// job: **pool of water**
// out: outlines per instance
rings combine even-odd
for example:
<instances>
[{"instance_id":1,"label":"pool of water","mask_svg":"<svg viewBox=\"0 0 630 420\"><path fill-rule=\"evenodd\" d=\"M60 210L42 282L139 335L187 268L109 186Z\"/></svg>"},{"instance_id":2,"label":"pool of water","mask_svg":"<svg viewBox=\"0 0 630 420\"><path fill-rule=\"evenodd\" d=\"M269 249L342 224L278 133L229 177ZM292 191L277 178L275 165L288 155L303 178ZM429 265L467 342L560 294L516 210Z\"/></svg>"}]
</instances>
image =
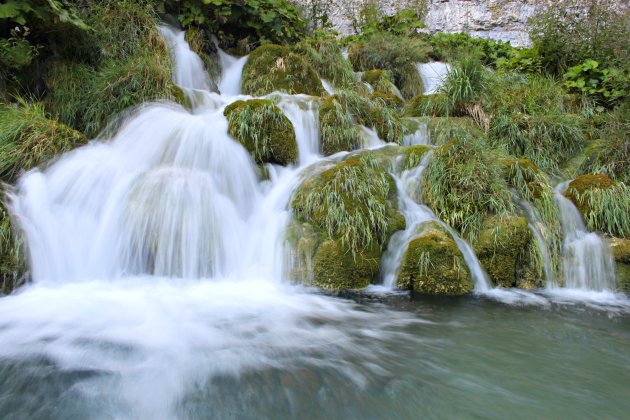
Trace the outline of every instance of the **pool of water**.
<instances>
[{"instance_id":1,"label":"pool of water","mask_svg":"<svg viewBox=\"0 0 630 420\"><path fill-rule=\"evenodd\" d=\"M70 418L184 418L499 418L625 418L630 410L630 306L623 296L592 298L585 303L583 295L503 292L484 297L438 298L377 293L331 296L304 289L258 281L172 284L166 281L136 280L117 284L98 282L50 287L32 287L17 295L0 299L0 413L6 419Z\"/></svg>"}]
</instances>

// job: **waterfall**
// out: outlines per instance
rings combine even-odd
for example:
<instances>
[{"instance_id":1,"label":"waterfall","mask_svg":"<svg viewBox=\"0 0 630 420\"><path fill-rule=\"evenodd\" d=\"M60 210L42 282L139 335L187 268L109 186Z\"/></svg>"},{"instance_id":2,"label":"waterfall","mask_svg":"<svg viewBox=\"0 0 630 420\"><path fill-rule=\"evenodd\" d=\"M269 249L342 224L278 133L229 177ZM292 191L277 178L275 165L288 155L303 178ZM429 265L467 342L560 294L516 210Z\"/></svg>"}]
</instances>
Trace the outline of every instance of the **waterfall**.
<instances>
[{"instance_id":1,"label":"waterfall","mask_svg":"<svg viewBox=\"0 0 630 420\"><path fill-rule=\"evenodd\" d=\"M402 145L405 146L422 145L426 145L430 144L429 137L428 124L424 121L418 119L414 119L418 121L418 127L413 133L407 134L403 138Z\"/></svg>"},{"instance_id":2,"label":"waterfall","mask_svg":"<svg viewBox=\"0 0 630 420\"><path fill-rule=\"evenodd\" d=\"M579 212L573 203L562 194L570 182L564 182L556 188L554 199L559 210L561 223L564 235L563 248L563 263L566 288L599 291L615 291L615 273L614 262L609 248L605 241L594 232L588 232Z\"/></svg>"},{"instance_id":3,"label":"waterfall","mask_svg":"<svg viewBox=\"0 0 630 420\"><path fill-rule=\"evenodd\" d=\"M547 228L535 207L531 205L528 201L523 200L519 200L519 203L524 210L528 221L528 225L536 241L536 243L543 260L543 268L547 287L553 287L555 284L551 259L551 253L545 236L548 235Z\"/></svg>"},{"instance_id":4,"label":"waterfall","mask_svg":"<svg viewBox=\"0 0 630 420\"><path fill-rule=\"evenodd\" d=\"M490 289L490 281L469 244L465 241L451 228L437 217L426 205L418 203L421 187L422 175L425 170L433 152L428 152L417 167L402 171L399 176L395 167L392 175L395 179L398 193L399 209L405 217L406 225L405 230L397 232L393 235L382 258L381 273L382 282L385 287L391 289L395 288L399 269L405 252L409 243L418 235L418 230L422 224L432 221L436 222L449 232L463 256L475 285L474 292L481 293Z\"/></svg>"},{"instance_id":5,"label":"waterfall","mask_svg":"<svg viewBox=\"0 0 630 420\"><path fill-rule=\"evenodd\" d=\"M221 78L218 85L219 91L223 94L233 96L241 94L241 83L243 68L247 62L248 56L244 56L239 58L231 56L219 48L218 50L221 64L222 72Z\"/></svg>"},{"instance_id":6,"label":"waterfall","mask_svg":"<svg viewBox=\"0 0 630 420\"><path fill-rule=\"evenodd\" d=\"M193 52L188 44L185 40L185 32L181 31L169 26L159 26L159 32L166 41L169 47L174 64L173 75L173 82L184 89L210 90L212 83L206 71L205 71L203 62L199 56Z\"/></svg>"},{"instance_id":7,"label":"waterfall","mask_svg":"<svg viewBox=\"0 0 630 420\"><path fill-rule=\"evenodd\" d=\"M424 84L424 94L427 95L436 93L444 81L450 69L450 64L439 62L430 62L428 63L421 63L416 65L416 66Z\"/></svg>"}]
</instances>

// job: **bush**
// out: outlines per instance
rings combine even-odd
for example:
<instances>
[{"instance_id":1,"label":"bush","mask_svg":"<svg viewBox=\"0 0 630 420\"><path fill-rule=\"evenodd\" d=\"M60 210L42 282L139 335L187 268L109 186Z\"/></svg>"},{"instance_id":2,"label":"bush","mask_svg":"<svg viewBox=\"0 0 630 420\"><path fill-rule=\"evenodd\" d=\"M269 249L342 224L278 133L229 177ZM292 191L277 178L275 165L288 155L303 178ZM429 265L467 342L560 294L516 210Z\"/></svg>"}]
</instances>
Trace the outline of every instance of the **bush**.
<instances>
[{"instance_id":1,"label":"bush","mask_svg":"<svg viewBox=\"0 0 630 420\"><path fill-rule=\"evenodd\" d=\"M86 139L84 135L63 124L47 118L43 107L37 103L30 104L20 99L20 106L8 105L0 105L0 179L5 182L10 183L14 182L21 173L44 164L60 154L86 143Z\"/></svg>"},{"instance_id":2,"label":"bush","mask_svg":"<svg viewBox=\"0 0 630 420\"><path fill-rule=\"evenodd\" d=\"M468 57L463 59L453 66L447 75L445 80L438 93L444 94L446 98L446 107L447 115L460 115L465 114L464 110L467 106L471 106L482 98L487 85L487 79L486 72L480 61L473 57Z\"/></svg>"},{"instance_id":3,"label":"bush","mask_svg":"<svg viewBox=\"0 0 630 420\"><path fill-rule=\"evenodd\" d=\"M565 76L565 86L572 92L588 95L596 99L599 103L611 106L618 102L630 97L630 76L625 74L622 71L612 68L601 69L597 61L589 59L579 65L569 68Z\"/></svg>"},{"instance_id":4,"label":"bush","mask_svg":"<svg viewBox=\"0 0 630 420\"><path fill-rule=\"evenodd\" d=\"M530 34L535 47L541 56L543 69L553 74L562 75L569 68L590 59L598 61L603 68L627 66L630 61L630 45L627 41L630 37L630 15L627 8L621 7L621 2L606 0L559 0L550 3L530 19Z\"/></svg>"}]
</instances>

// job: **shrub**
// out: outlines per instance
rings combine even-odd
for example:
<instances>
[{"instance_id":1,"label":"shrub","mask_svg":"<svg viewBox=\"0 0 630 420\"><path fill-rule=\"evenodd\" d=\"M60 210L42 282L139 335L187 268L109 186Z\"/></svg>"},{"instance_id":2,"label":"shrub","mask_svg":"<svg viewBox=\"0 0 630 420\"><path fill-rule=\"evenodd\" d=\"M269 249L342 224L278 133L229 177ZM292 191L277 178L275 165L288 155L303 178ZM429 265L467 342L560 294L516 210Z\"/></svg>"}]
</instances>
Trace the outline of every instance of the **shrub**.
<instances>
[{"instance_id":1,"label":"shrub","mask_svg":"<svg viewBox=\"0 0 630 420\"><path fill-rule=\"evenodd\" d=\"M600 103L608 105L612 105L630 96L630 77L619 70L612 68L603 69L599 67L599 63L594 60L588 60L576 66L570 67L565 75L565 85L570 91L588 95L593 97Z\"/></svg>"},{"instance_id":2,"label":"shrub","mask_svg":"<svg viewBox=\"0 0 630 420\"><path fill-rule=\"evenodd\" d=\"M463 59L452 67L445 79L443 84L438 91L446 96L447 115L454 114L463 114L462 110L476 102L480 100L487 86L487 79L486 72L480 61L472 57L468 57Z\"/></svg>"}]
</instances>

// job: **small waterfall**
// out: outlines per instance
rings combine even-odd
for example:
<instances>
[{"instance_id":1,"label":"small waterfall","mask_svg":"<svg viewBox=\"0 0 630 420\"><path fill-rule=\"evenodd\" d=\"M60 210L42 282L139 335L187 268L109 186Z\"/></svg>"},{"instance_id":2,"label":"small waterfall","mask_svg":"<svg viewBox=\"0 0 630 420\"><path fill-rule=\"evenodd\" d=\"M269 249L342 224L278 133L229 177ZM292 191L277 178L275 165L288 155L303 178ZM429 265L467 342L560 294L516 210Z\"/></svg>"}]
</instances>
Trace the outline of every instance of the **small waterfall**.
<instances>
[{"instance_id":1,"label":"small waterfall","mask_svg":"<svg viewBox=\"0 0 630 420\"><path fill-rule=\"evenodd\" d=\"M430 62L428 63L421 63L416 65L419 73L423 81L424 87L424 94L435 94L443 83L450 69L450 64L439 62Z\"/></svg>"},{"instance_id":2,"label":"small waterfall","mask_svg":"<svg viewBox=\"0 0 630 420\"><path fill-rule=\"evenodd\" d=\"M426 222L434 221L438 223L449 232L461 252L470 272L475 285L474 292L481 293L490 289L490 282L470 245L460 237L454 230L441 220L425 205L417 202L419 198L418 194L421 188L422 175L425 170L433 153L429 151L418 166L409 170L405 170L398 176L395 170L392 175L395 179L398 193L399 209L406 219L406 230L394 233L382 258L381 275L384 286L390 289L395 289L399 269L405 252L409 243L417 236L419 227Z\"/></svg>"},{"instance_id":3,"label":"small waterfall","mask_svg":"<svg viewBox=\"0 0 630 420\"><path fill-rule=\"evenodd\" d=\"M413 133L407 134L403 137L402 146L424 145L430 145L429 136L428 125L426 122L418 120L418 128Z\"/></svg>"},{"instance_id":4,"label":"small waterfall","mask_svg":"<svg viewBox=\"0 0 630 420\"><path fill-rule=\"evenodd\" d=\"M242 91L241 88L241 83L243 68L247 62L248 56L239 57L234 57L226 53L222 49L218 48L222 71L222 75L218 85L219 91L224 95L233 96L240 95Z\"/></svg>"},{"instance_id":5,"label":"small waterfall","mask_svg":"<svg viewBox=\"0 0 630 420\"><path fill-rule=\"evenodd\" d=\"M564 182L556 188L554 199L558 207L564 236L563 249L563 263L566 288L599 291L615 291L615 279L614 262L609 248L605 241L593 232L588 232L579 212L573 203L562 194L570 182Z\"/></svg>"},{"instance_id":6,"label":"small waterfall","mask_svg":"<svg viewBox=\"0 0 630 420\"><path fill-rule=\"evenodd\" d=\"M173 82L184 89L209 91L212 84L210 78L205 70L203 62L199 56L192 51L185 39L185 32L169 26L159 26L159 32L166 41L170 49L173 60L174 67L173 72Z\"/></svg>"},{"instance_id":7,"label":"small waterfall","mask_svg":"<svg viewBox=\"0 0 630 420\"><path fill-rule=\"evenodd\" d=\"M538 212L528 201L520 200L519 203L524 210L527 218L529 227L536 240L537 245L543 259L543 264L545 279L548 288L554 287L555 282L551 260L551 253L547 242L545 238L547 229Z\"/></svg>"},{"instance_id":8,"label":"small waterfall","mask_svg":"<svg viewBox=\"0 0 630 420\"><path fill-rule=\"evenodd\" d=\"M329 81L325 79L321 79L321 82L324 89L327 93L329 95L333 95L336 93L336 89L334 87Z\"/></svg>"},{"instance_id":9,"label":"small waterfall","mask_svg":"<svg viewBox=\"0 0 630 420\"><path fill-rule=\"evenodd\" d=\"M299 165L303 166L314 162L321 157L320 152L320 145L319 122L318 112L319 102L311 97L306 95L281 95L277 105L281 108L284 113L294 126L298 148L299 160Z\"/></svg>"}]
</instances>

